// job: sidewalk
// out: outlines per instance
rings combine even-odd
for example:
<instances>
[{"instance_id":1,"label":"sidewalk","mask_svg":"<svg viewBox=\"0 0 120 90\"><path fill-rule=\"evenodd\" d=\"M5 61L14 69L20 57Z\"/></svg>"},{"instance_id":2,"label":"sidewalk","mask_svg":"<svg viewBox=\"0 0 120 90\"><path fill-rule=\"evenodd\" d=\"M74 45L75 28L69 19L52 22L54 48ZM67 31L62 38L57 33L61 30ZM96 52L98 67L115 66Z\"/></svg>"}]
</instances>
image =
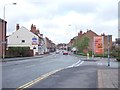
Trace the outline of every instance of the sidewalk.
<instances>
[{"instance_id":1,"label":"sidewalk","mask_svg":"<svg viewBox=\"0 0 120 90\"><path fill-rule=\"evenodd\" d=\"M107 70L103 69L105 70L98 70L98 88L117 88L117 89L120 90L120 87L119 89L118 88L118 69L107 69L109 70L105 69Z\"/></svg>"},{"instance_id":2,"label":"sidewalk","mask_svg":"<svg viewBox=\"0 0 120 90\"><path fill-rule=\"evenodd\" d=\"M1 57L0 59L0 62L3 62L14 61L24 60L36 58L43 58L45 56L52 55L50 54L43 54L45 55L41 55L29 57L22 57L10 58L5 58L4 61Z\"/></svg>"}]
</instances>

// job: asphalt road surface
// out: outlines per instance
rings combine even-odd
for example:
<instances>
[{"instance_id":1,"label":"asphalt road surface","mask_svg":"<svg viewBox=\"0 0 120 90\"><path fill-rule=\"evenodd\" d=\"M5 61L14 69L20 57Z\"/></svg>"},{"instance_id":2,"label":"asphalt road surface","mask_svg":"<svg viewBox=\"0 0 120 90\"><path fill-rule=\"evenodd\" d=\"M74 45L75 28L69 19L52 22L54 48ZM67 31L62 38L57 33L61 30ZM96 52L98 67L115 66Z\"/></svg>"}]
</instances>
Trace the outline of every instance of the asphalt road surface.
<instances>
[{"instance_id":1,"label":"asphalt road surface","mask_svg":"<svg viewBox=\"0 0 120 90\"><path fill-rule=\"evenodd\" d=\"M118 68L118 63L115 61L111 62L111 66L109 68L107 65L107 59L101 59L96 58L96 60L88 60L81 58L81 63L78 65L72 65L72 67L67 68L60 71L50 76L45 79L42 80L35 84L34 84L30 87L28 88L86 88L90 89L89 88L93 89L93 88L97 90L98 86L98 70L107 70L111 69L113 70Z\"/></svg>"},{"instance_id":2,"label":"asphalt road surface","mask_svg":"<svg viewBox=\"0 0 120 90\"><path fill-rule=\"evenodd\" d=\"M38 58L26 60L15 61L7 62L3 62L2 65L2 88L17 88L25 84L26 83L31 81L47 73L58 69L63 68L70 66L79 61L79 57L77 57L69 55L56 54L52 54L52 55L41 58Z\"/></svg>"},{"instance_id":3,"label":"asphalt road surface","mask_svg":"<svg viewBox=\"0 0 120 90\"><path fill-rule=\"evenodd\" d=\"M82 57L73 55L51 54L53 55L41 58L37 58L26 60L8 62L4 62L2 66L3 73L2 76L3 84L2 82L3 88L16 88L20 87L35 88L98 88L98 76L97 71L100 69L114 69L118 68L118 63L117 63L114 61L112 61L110 67L107 66L107 59L97 58L90 60L86 60L86 57ZM50 73L52 72L50 71L55 71L55 74L54 72ZM59 70L57 71L55 70Z\"/></svg>"}]
</instances>

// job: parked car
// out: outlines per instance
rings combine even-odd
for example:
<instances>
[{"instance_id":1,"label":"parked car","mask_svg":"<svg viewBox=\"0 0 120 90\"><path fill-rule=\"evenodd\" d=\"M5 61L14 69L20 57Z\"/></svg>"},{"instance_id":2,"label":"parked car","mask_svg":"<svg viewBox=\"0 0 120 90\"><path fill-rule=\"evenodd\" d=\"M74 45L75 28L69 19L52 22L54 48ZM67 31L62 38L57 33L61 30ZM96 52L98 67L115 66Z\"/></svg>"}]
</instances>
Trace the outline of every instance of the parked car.
<instances>
[{"instance_id":1,"label":"parked car","mask_svg":"<svg viewBox=\"0 0 120 90\"><path fill-rule=\"evenodd\" d=\"M63 51L63 55L68 55L68 51Z\"/></svg>"}]
</instances>

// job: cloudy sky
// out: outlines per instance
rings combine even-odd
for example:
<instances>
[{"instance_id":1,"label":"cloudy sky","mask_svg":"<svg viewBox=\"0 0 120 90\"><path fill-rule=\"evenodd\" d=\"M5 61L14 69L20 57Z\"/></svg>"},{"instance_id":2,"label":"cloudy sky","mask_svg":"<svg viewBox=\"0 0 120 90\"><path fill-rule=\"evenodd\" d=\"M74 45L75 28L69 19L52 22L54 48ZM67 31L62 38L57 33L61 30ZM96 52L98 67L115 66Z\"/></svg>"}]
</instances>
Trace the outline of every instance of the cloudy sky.
<instances>
[{"instance_id":1,"label":"cloudy sky","mask_svg":"<svg viewBox=\"0 0 120 90\"><path fill-rule=\"evenodd\" d=\"M113 35L113 42L118 36L118 1L120 0L0 0L0 18L3 18L3 8L5 5L5 17L8 23L6 24L8 25L7 29L7 34L10 34L15 31L15 26L18 22L21 26L27 27L25 28L30 29L31 24L37 25L36 26L44 36L44 37L48 37L50 39L55 43L68 43L70 39L77 35L77 31L78 32L81 30L86 33L87 29L90 29L99 34L105 33L106 35L110 34ZM13 5L10 3L14 3L15 1L17 4L18 5Z\"/></svg>"}]
</instances>

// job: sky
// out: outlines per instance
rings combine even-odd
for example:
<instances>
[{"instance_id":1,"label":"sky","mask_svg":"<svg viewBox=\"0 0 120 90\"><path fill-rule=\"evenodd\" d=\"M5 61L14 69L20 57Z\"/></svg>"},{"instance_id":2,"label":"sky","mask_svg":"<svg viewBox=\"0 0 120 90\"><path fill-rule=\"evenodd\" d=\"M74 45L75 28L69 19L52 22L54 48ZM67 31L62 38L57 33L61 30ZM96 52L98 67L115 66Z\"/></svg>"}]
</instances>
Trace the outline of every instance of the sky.
<instances>
[{"instance_id":1,"label":"sky","mask_svg":"<svg viewBox=\"0 0 120 90\"><path fill-rule=\"evenodd\" d=\"M10 33L15 32L16 24L20 24L20 27L23 26L30 30L31 24L37 25L36 26L38 30L39 28L41 35L42 33L44 37L47 37L55 43L57 44L60 43L68 43L70 40L71 39L76 36L79 31L81 30L84 32L88 31L86 30L91 30L100 35L104 32L107 36L109 34L113 36L113 42L118 36L118 4L119 0L0 0L0 18L4 19L3 18L3 9L5 5L5 19L7 22L7 35L12 34ZM17 3L17 5L12 5L12 3Z\"/></svg>"}]
</instances>

